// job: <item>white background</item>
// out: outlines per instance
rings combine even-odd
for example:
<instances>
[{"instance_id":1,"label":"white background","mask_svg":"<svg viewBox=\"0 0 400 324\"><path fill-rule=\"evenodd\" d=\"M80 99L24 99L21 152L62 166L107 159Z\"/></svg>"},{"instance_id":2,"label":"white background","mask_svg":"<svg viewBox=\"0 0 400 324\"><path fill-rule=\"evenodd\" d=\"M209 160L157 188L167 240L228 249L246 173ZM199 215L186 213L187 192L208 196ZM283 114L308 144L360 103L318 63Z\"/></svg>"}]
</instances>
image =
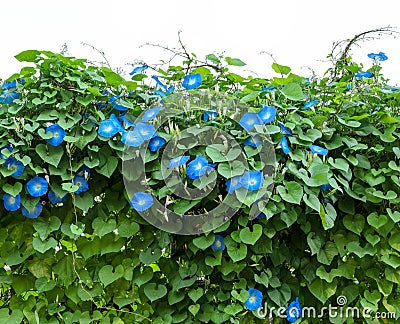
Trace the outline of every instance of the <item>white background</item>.
<instances>
[{"instance_id":1,"label":"white background","mask_svg":"<svg viewBox=\"0 0 400 324\"><path fill-rule=\"evenodd\" d=\"M57 1L53 0L31 1L27 0L13 1L1 2L0 78L6 78L23 66L13 57L20 52L29 49L47 50L59 52L63 44L67 44L70 55L95 60L102 60L100 55L81 42L88 43L105 52L113 68L122 67L128 73L131 69L130 63L140 60L155 64L161 59L169 59L168 54L160 49L149 46L139 47L147 42L173 47L178 47L177 31L182 30L181 37L188 50L195 53L200 57L213 52L224 52L228 56L240 58L248 64L243 74L256 74L268 78L274 75L270 67L272 62L270 56L259 53L263 51L273 54L278 63L292 67L293 71L304 76L311 75L306 66L314 69L320 76L330 65L324 62L335 41L352 38L356 34L367 30L390 25L400 29L399 1L311 0L241 1L237 0L191 1L176 0L120 1L87 1L83 0ZM366 42L352 52L353 58L365 64L365 70L371 66L371 60L367 58L367 53L383 51L390 59L382 63L384 75L390 79L393 86L400 84L400 38L385 36L380 40Z\"/></svg>"}]
</instances>

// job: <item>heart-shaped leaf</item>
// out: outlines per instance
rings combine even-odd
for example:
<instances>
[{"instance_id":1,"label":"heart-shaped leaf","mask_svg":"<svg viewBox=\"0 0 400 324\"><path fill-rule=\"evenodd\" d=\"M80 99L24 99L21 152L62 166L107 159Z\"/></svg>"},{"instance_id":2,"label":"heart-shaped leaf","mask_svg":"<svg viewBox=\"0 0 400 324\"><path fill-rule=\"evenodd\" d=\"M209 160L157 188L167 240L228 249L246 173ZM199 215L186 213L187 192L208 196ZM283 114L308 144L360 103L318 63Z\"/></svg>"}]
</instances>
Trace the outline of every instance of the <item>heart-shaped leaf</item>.
<instances>
[{"instance_id":1,"label":"heart-shaped leaf","mask_svg":"<svg viewBox=\"0 0 400 324\"><path fill-rule=\"evenodd\" d=\"M8 184L9 183L4 184L2 188L6 194L7 193L10 194L10 195L15 197L16 196L21 192L22 188L22 184L18 182L17 181L14 185Z\"/></svg>"},{"instance_id":2,"label":"heart-shaped leaf","mask_svg":"<svg viewBox=\"0 0 400 324\"><path fill-rule=\"evenodd\" d=\"M333 282L329 283L319 278L315 278L314 280L308 287L311 293L319 300L324 304L329 298L335 294L337 285L336 282Z\"/></svg>"},{"instance_id":3,"label":"heart-shaped leaf","mask_svg":"<svg viewBox=\"0 0 400 324\"><path fill-rule=\"evenodd\" d=\"M43 240L47 238L49 234L59 229L61 225L61 222L59 218L55 216L51 216L49 219L39 218L34 220L33 225L33 226L38 233L41 239Z\"/></svg>"},{"instance_id":4,"label":"heart-shaped leaf","mask_svg":"<svg viewBox=\"0 0 400 324\"><path fill-rule=\"evenodd\" d=\"M190 305L188 308L190 312L193 316L197 316L196 315L200 309L200 305L198 304L194 304L196 305Z\"/></svg>"},{"instance_id":5,"label":"heart-shaped leaf","mask_svg":"<svg viewBox=\"0 0 400 324\"><path fill-rule=\"evenodd\" d=\"M43 253L52 248L54 249L57 245L57 241L52 237L47 240L42 240L38 237L34 237L36 238L33 238L32 245L35 250L41 253Z\"/></svg>"},{"instance_id":6,"label":"heart-shaped leaf","mask_svg":"<svg viewBox=\"0 0 400 324\"><path fill-rule=\"evenodd\" d=\"M64 153L64 150L62 146L56 146L58 147L50 146L46 150L46 145L42 144L40 144L36 146L35 150L38 154L42 160L49 164L55 166L53 167L57 167Z\"/></svg>"},{"instance_id":7,"label":"heart-shaped leaf","mask_svg":"<svg viewBox=\"0 0 400 324\"><path fill-rule=\"evenodd\" d=\"M303 190L302 186L298 183L293 181L284 181L284 186L281 186L281 185L277 187L277 191L282 198L283 199L289 203L300 204L301 200L303 196Z\"/></svg>"},{"instance_id":8,"label":"heart-shaped leaf","mask_svg":"<svg viewBox=\"0 0 400 324\"><path fill-rule=\"evenodd\" d=\"M360 214L355 214L357 215L346 215L343 219L343 223L346 228L351 231L357 234L358 235L360 235L363 229L364 229L365 221L364 217Z\"/></svg>"},{"instance_id":9,"label":"heart-shaped leaf","mask_svg":"<svg viewBox=\"0 0 400 324\"><path fill-rule=\"evenodd\" d=\"M262 234L262 226L259 224L255 224L253 227L253 231L250 231L250 228L248 227L245 228L240 231L240 238L243 243L247 244L254 245L261 236Z\"/></svg>"},{"instance_id":10,"label":"heart-shaped leaf","mask_svg":"<svg viewBox=\"0 0 400 324\"><path fill-rule=\"evenodd\" d=\"M384 226L387 221L387 217L384 215L379 215L375 212L368 215L367 220L368 224L369 224L376 229L380 228L380 227Z\"/></svg>"},{"instance_id":11,"label":"heart-shaped leaf","mask_svg":"<svg viewBox=\"0 0 400 324\"><path fill-rule=\"evenodd\" d=\"M125 271L123 265L119 264L115 269L110 265L106 265L101 268L99 272L99 277L100 281L104 284L105 287L112 283L123 276Z\"/></svg>"},{"instance_id":12,"label":"heart-shaped leaf","mask_svg":"<svg viewBox=\"0 0 400 324\"><path fill-rule=\"evenodd\" d=\"M159 260L162 254L161 250L157 248L153 250L153 249L149 247L144 251L140 252L139 257L140 261L148 265L154 263Z\"/></svg>"},{"instance_id":13,"label":"heart-shaped leaf","mask_svg":"<svg viewBox=\"0 0 400 324\"><path fill-rule=\"evenodd\" d=\"M94 219L92 223L92 227L96 232L100 238L116 229L116 223L115 219L112 218L110 219L106 222L100 217L98 217Z\"/></svg>"},{"instance_id":14,"label":"heart-shaped leaf","mask_svg":"<svg viewBox=\"0 0 400 324\"><path fill-rule=\"evenodd\" d=\"M144 292L145 294L150 300L152 302L163 297L167 294L167 288L163 285L158 285L155 283L148 283L144 288Z\"/></svg>"},{"instance_id":15,"label":"heart-shaped leaf","mask_svg":"<svg viewBox=\"0 0 400 324\"><path fill-rule=\"evenodd\" d=\"M203 296L204 292L203 288L198 288L196 289L191 289L188 293L188 295L193 302L195 303Z\"/></svg>"}]
</instances>

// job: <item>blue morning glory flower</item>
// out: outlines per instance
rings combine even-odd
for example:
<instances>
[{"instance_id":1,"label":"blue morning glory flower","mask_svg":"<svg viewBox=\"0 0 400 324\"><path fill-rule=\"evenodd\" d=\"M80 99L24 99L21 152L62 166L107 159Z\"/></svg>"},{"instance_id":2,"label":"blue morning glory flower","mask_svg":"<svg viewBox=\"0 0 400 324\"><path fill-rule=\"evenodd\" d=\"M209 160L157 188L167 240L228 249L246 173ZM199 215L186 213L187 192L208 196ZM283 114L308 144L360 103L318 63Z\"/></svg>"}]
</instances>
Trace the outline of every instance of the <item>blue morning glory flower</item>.
<instances>
[{"instance_id":1,"label":"blue morning glory flower","mask_svg":"<svg viewBox=\"0 0 400 324\"><path fill-rule=\"evenodd\" d=\"M319 100L312 100L314 101L307 102L302 109L303 110L309 109L310 108L317 104Z\"/></svg>"},{"instance_id":2,"label":"blue morning glory flower","mask_svg":"<svg viewBox=\"0 0 400 324\"><path fill-rule=\"evenodd\" d=\"M275 107L263 105L263 106L262 110L258 112L258 115L264 124L272 122L275 118L276 114L277 111Z\"/></svg>"},{"instance_id":3,"label":"blue morning glory flower","mask_svg":"<svg viewBox=\"0 0 400 324\"><path fill-rule=\"evenodd\" d=\"M328 149L320 147L321 146L314 145L310 145L309 148L313 154L317 154L322 156L326 156L328 153L329 152Z\"/></svg>"},{"instance_id":4,"label":"blue morning glory flower","mask_svg":"<svg viewBox=\"0 0 400 324\"><path fill-rule=\"evenodd\" d=\"M10 89L16 88L16 80L14 80L10 82L4 82L1 87L3 89L9 90Z\"/></svg>"},{"instance_id":5,"label":"blue morning glory flower","mask_svg":"<svg viewBox=\"0 0 400 324\"><path fill-rule=\"evenodd\" d=\"M38 176L36 176L27 182L26 187L29 194L34 197L38 197L42 196L47 193L48 187L48 182L44 179Z\"/></svg>"},{"instance_id":6,"label":"blue morning glory flower","mask_svg":"<svg viewBox=\"0 0 400 324\"><path fill-rule=\"evenodd\" d=\"M117 117L113 114L111 114L110 118L100 122L98 132L99 135L106 138L110 138L114 136L119 132L123 130L122 126Z\"/></svg>"},{"instance_id":7,"label":"blue morning glory flower","mask_svg":"<svg viewBox=\"0 0 400 324\"><path fill-rule=\"evenodd\" d=\"M33 209L32 210L28 210L23 206L22 205L21 212L22 210L22 215L28 218L34 219L38 217L42 211L43 206L42 205L41 203L37 203Z\"/></svg>"},{"instance_id":8,"label":"blue morning glory flower","mask_svg":"<svg viewBox=\"0 0 400 324\"><path fill-rule=\"evenodd\" d=\"M250 191L255 191L261 188L264 182L264 180L263 175L261 171L247 171L241 176L240 180L241 186L245 188Z\"/></svg>"},{"instance_id":9,"label":"blue morning glory flower","mask_svg":"<svg viewBox=\"0 0 400 324\"><path fill-rule=\"evenodd\" d=\"M143 122L147 122L154 119L158 114L161 110L162 109L158 106L155 107L144 112L143 117L142 115L142 120Z\"/></svg>"},{"instance_id":10,"label":"blue morning glory flower","mask_svg":"<svg viewBox=\"0 0 400 324\"><path fill-rule=\"evenodd\" d=\"M261 213L258 214L256 218L259 219L266 219L266 215L265 214L261 212Z\"/></svg>"},{"instance_id":11,"label":"blue morning glory flower","mask_svg":"<svg viewBox=\"0 0 400 324\"><path fill-rule=\"evenodd\" d=\"M57 195L53 190L51 190L48 192L48 196L50 203L54 204L61 203L65 202L67 198L67 194L63 196L62 197Z\"/></svg>"},{"instance_id":12,"label":"blue morning glory flower","mask_svg":"<svg viewBox=\"0 0 400 324\"><path fill-rule=\"evenodd\" d=\"M228 193L231 194L237 189L241 188L242 187L241 176L236 176L231 178L226 181L226 185Z\"/></svg>"},{"instance_id":13,"label":"blue morning glory flower","mask_svg":"<svg viewBox=\"0 0 400 324\"><path fill-rule=\"evenodd\" d=\"M251 311L259 309L261 306L262 308L262 302L263 296L261 292L261 291L258 290L253 288L250 288L248 291L250 295L248 299L245 302L245 306Z\"/></svg>"},{"instance_id":14,"label":"blue morning glory flower","mask_svg":"<svg viewBox=\"0 0 400 324\"><path fill-rule=\"evenodd\" d=\"M262 145L262 141L258 134L254 136L251 136L245 139L244 144L255 148L261 145Z\"/></svg>"},{"instance_id":15,"label":"blue morning glory flower","mask_svg":"<svg viewBox=\"0 0 400 324\"><path fill-rule=\"evenodd\" d=\"M134 131L141 136L143 140L148 140L152 138L155 135L156 131L153 125L151 124L140 122L136 125Z\"/></svg>"},{"instance_id":16,"label":"blue morning glory flower","mask_svg":"<svg viewBox=\"0 0 400 324\"><path fill-rule=\"evenodd\" d=\"M19 209L20 207L20 194L17 194L17 196L13 196L7 193L6 192L3 196L3 198L4 208L8 211L15 211Z\"/></svg>"},{"instance_id":17,"label":"blue morning glory flower","mask_svg":"<svg viewBox=\"0 0 400 324\"><path fill-rule=\"evenodd\" d=\"M83 192L86 192L89 188L88 184L84 176L76 175L75 175L73 179L73 184L79 187L74 193L77 194L79 194Z\"/></svg>"},{"instance_id":18,"label":"blue morning glory flower","mask_svg":"<svg viewBox=\"0 0 400 324\"><path fill-rule=\"evenodd\" d=\"M286 154L286 155L290 153L290 149L287 138L284 135L280 141L280 146L284 154Z\"/></svg>"},{"instance_id":19,"label":"blue morning glory flower","mask_svg":"<svg viewBox=\"0 0 400 324\"><path fill-rule=\"evenodd\" d=\"M151 139L149 143L149 147L150 151L154 152L161 148L161 147L165 145L166 142L165 139L160 136L157 135Z\"/></svg>"},{"instance_id":20,"label":"blue morning glory flower","mask_svg":"<svg viewBox=\"0 0 400 324\"><path fill-rule=\"evenodd\" d=\"M239 122L239 125L246 130L249 131L254 128L255 125L262 125L263 123L262 119L260 117L257 113L250 112L246 112L242 117Z\"/></svg>"},{"instance_id":21,"label":"blue morning glory flower","mask_svg":"<svg viewBox=\"0 0 400 324\"><path fill-rule=\"evenodd\" d=\"M166 91L168 94L169 94L173 93L175 89L174 86L169 86Z\"/></svg>"},{"instance_id":22,"label":"blue morning glory flower","mask_svg":"<svg viewBox=\"0 0 400 324\"><path fill-rule=\"evenodd\" d=\"M203 115L203 121L206 122L210 120L210 121L216 119L217 115L217 114L216 110L211 110L209 111L205 111Z\"/></svg>"},{"instance_id":23,"label":"blue morning glory flower","mask_svg":"<svg viewBox=\"0 0 400 324\"><path fill-rule=\"evenodd\" d=\"M215 239L212 245L211 244L211 249L215 252L219 250L222 250L222 252L225 248L224 237L223 237L220 235L215 235Z\"/></svg>"},{"instance_id":24,"label":"blue morning glory flower","mask_svg":"<svg viewBox=\"0 0 400 324\"><path fill-rule=\"evenodd\" d=\"M380 61L384 61L388 59L388 57L382 52L380 52L376 54L372 53L368 54L367 56L372 59Z\"/></svg>"},{"instance_id":25,"label":"blue morning glory flower","mask_svg":"<svg viewBox=\"0 0 400 324\"><path fill-rule=\"evenodd\" d=\"M6 170L11 170L15 171L11 174L11 176L16 177L18 177L22 175L24 171L24 164L20 161L14 158L10 157L8 158L7 158L5 163L4 166L8 169Z\"/></svg>"},{"instance_id":26,"label":"blue morning glory flower","mask_svg":"<svg viewBox=\"0 0 400 324\"><path fill-rule=\"evenodd\" d=\"M178 157L171 159L169 165L166 167L170 169L172 168L176 168L185 164L186 164L190 157L188 156L178 156Z\"/></svg>"},{"instance_id":27,"label":"blue morning glory flower","mask_svg":"<svg viewBox=\"0 0 400 324\"><path fill-rule=\"evenodd\" d=\"M140 73L140 74L144 72L148 67L147 65L142 65L144 66L139 66L134 68L132 72L129 73L130 75L134 75L138 73Z\"/></svg>"},{"instance_id":28,"label":"blue morning glory flower","mask_svg":"<svg viewBox=\"0 0 400 324\"><path fill-rule=\"evenodd\" d=\"M137 211L142 212L148 209L152 206L154 202L153 197L150 193L140 192L136 192L130 202L131 207Z\"/></svg>"},{"instance_id":29,"label":"blue morning glory flower","mask_svg":"<svg viewBox=\"0 0 400 324\"><path fill-rule=\"evenodd\" d=\"M48 133L52 135L53 137L49 139L46 139L47 143L48 143L53 146L58 146L63 142L66 135L66 133L62 127L57 124L54 124L46 128L46 134Z\"/></svg>"},{"instance_id":30,"label":"blue morning glory flower","mask_svg":"<svg viewBox=\"0 0 400 324\"><path fill-rule=\"evenodd\" d=\"M10 153L11 151L12 153L13 149L10 145L6 145L0 148L0 150L0 158L5 160L6 158L7 160L7 157L1 153L1 152L3 149L7 149Z\"/></svg>"},{"instance_id":31,"label":"blue morning glory flower","mask_svg":"<svg viewBox=\"0 0 400 324\"><path fill-rule=\"evenodd\" d=\"M300 298L296 297L296 300L290 303L287 309L286 308L287 320L291 323L295 323L298 318L302 317L302 308L300 304L299 299Z\"/></svg>"},{"instance_id":32,"label":"blue morning glory flower","mask_svg":"<svg viewBox=\"0 0 400 324\"><path fill-rule=\"evenodd\" d=\"M284 126L284 124L280 122L278 122L278 125L284 134L290 136L294 136L291 131L288 127Z\"/></svg>"},{"instance_id":33,"label":"blue morning glory flower","mask_svg":"<svg viewBox=\"0 0 400 324\"><path fill-rule=\"evenodd\" d=\"M355 76L357 78L368 78L372 77L373 74L370 72L358 72L360 73L356 73Z\"/></svg>"},{"instance_id":34,"label":"blue morning glory flower","mask_svg":"<svg viewBox=\"0 0 400 324\"><path fill-rule=\"evenodd\" d=\"M161 87L164 91L167 91L168 89L168 87L163 83L159 80L157 76L152 76L152 78L156 81L157 85Z\"/></svg>"},{"instance_id":35,"label":"blue morning glory flower","mask_svg":"<svg viewBox=\"0 0 400 324\"><path fill-rule=\"evenodd\" d=\"M20 96L20 94L16 92L10 91L3 91L2 95L0 97L0 103L5 104L9 104L13 102L14 100L19 98Z\"/></svg>"},{"instance_id":36,"label":"blue morning glory flower","mask_svg":"<svg viewBox=\"0 0 400 324\"><path fill-rule=\"evenodd\" d=\"M212 171L212 169L217 165L215 164L209 164L206 158L205 158L201 155L197 155L195 159L188 164L186 171L187 174L190 179L196 179L201 177L207 172Z\"/></svg>"},{"instance_id":37,"label":"blue morning glory flower","mask_svg":"<svg viewBox=\"0 0 400 324\"><path fill-rule=\"evenodd\" d=\"M90 177L90 168L88 166L84 165L83 165L80 170L79 170L77 174L81 176L84 176L86 180L87 179Z\"/></svg>"},{"instance_id":38,"label":"blue morning glory flower","mask_svg":"<svg viewBox=\"0 0 400 324\"><path fill-rule=\"evenodd\" d=\"M124 144L133 147L139 147L144 141L142 137L137 131L133 130L134 131L124 131L122 132L121 141Z\"/></svg>"},{"instance_id":39,"label":"blue morning glory flower","mask_svg":"<svg viewBox=\"0 0 400 324\"><path fill-rule=\"evenodd\" d=\"M329 191L333 189L333 187L328 183L326 184L320 185L321 190L324 191Z\"/></svg>"},{"instance_id":40,"label":"blue morning glory flower","mask_svg":"<svg viewBox=\"0 0 400 324\"><path fill-rule=\"evenodd\" d=\"M197 88L202 85L202 78L200 74L199 73L195 74L185 75L182 85L186 90L189 90Z\"/></svg>"}]
</instances>

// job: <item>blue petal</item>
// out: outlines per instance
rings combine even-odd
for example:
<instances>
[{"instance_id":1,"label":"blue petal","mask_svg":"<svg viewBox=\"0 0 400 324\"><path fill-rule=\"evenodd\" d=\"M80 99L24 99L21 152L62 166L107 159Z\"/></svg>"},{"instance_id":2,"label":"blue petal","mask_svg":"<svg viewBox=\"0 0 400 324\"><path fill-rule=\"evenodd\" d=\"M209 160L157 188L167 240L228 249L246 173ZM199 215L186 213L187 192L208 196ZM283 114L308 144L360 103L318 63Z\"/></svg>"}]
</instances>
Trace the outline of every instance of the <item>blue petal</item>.
<instances>
[{"instance_id":1,"label":"blue petal","mask_svg":"<svg viewBox=\"0 0 400 324\"><path fill-rule=\"evenodd\" d=\"M326 156L328 153L329 152L328 149L320 147L321 146L314 145L310 145L309 147L311 151L313 154L317 154L322 156Z\"/></svg>"},{"instance_id":2,"label":"blue petal","mask_svg":"<svg viewBox=\"0 0 400 324\"><path fill-rule=\"evenodd\" d=\"M207 160L201 155L197 155L197 157L192 161L188 164L186 171L187 174L190 179L196 179L201 177L208 172L212 171L212 169L217 164L209 164Z\"/></svg>"},{"instance_id":3,"label":"blue petal","mask_svg":"<svg viewBox=\"0 0 400 324\"><path fill-rule=\"evenodd\" d=\"M142 192L136 192L130 202L131 207L135 209L136 211L141 212L142 212L148 209L153 205L154 201L152 195L148 193Z\"/></svg>"},{"instance_id":4,"label":"blue petal","mask_svg":"<svg viewBox=\"0 0 400 324\"><path fill-rule=\"evenodd\" d=\"M161 148L161 147L165 145L166 142L165 139L159 136L155 136L150 140L149 147L150 151L154 152Z\"/></svg>"},{"instance_id":5,"label":"blue petal","mask_svg":"<svg viewBox=\"0 0 400 324\"><path fill-rule=\"evenodd\" d=\"M139 122L134 129L135 132L141 136L143 140L148 140L152 138L155 135L156 131L153 125L151 124L140 122Z\"/></svg>"},{"instance_id":6,"label":"blue petal","mask_svg":"<svg viewBox=\"0 0 400 324\"><path fill-rule=\"evenodd\" d=\"M142 120L143 122L147 122L154 119L158 114L161 110L162 109L158 106L155 107L144 112L143 117L142 115Z\"/></svg>"},{"instance_id":7,"label":"blue petal","mask_svg":"<svg viewBox=\"0 0 400 324\"><path fill-rule=\"evenodd\" d=\"M263 186L264 180L263 175L261 171L246 171L240 179L240 182L242 186L243 187L250 191L255 191L259 189Z\"/></svg>"},{"instance_id":8,"label":"blue petal","mask_svg":"<svg viewBox=\"0 0 400 324\"><path fill-rule=\"evenodd\" d=\"M14 171L11 175L11 176L16 177L18 177L22 175L24 171L24 164L20 161L14 158L10 157L8 158L7 158L5 163L4 165L7 169L8 170L14 170Z\"/></svg>"},{"instance_id":9,"label":"blue petal","mask_svg":"<svg viewBox=\"0 0 400 324\"><path fill-rule=\"evenodd\" d=\"M137 131L133 130L134 131L124 131L122 132L121 141L124 144L133 147L139 147L144 141L142 137Z\"/></svg>"},{"instance_id":10,"label":"blue petal","mask_svg":"<svg viewBox=\"0 0 400 324\"><path fill-rule=\"evenodd\" d=\"M17 100L20 96L20 94L16 92L7 91L3 91L2 95L0 97L0 103L7 104L9 104L12 103L16 98Z\"/></svg>"},{"instance_id":11,"label":"blue petal","mask_svg":"<svg viewBox=\"0 0 400 324\"><path fill-rule=\"evenodd\" d=\"M210 120L214 120L217 116L217 114L216 110L212 110L208 111L205 111L203 117L203 121L206 122Z\"/></svg>"},{"instance_id":12,"label":"blue petal","mask_svg":"<svg viewBox=\"0 0 400 324\"><path fill-rule=\"evenodd\" d=\"M47 193L48 187L48 182L44 179L40 177L36 176L27 182L26 187L29 194L34 197L38 197L42 196Z\"/></svg>"},{"instance_id":13,"label":"blue petal","mask_svg":"<svg viewBox=\"0 0 400 324\"><path fill-rule=\"evenodd\" d=\"M6 192L3 196L4 208L8 211L15 211L19 209L20 207L20 194L17 194L17 196L13 196L7 193Z\"/></svg>"},{"instance_id":14,"label":"blue petal","mask_svg":"<svg viewBox=\"0 0 400 324\"><path fill-rule=\"evenodd\" d=\"M231 178L226 181L226 185L228 193L231 194L237 189L241 188L242 186L241 176L236 176L232 178Z\"/></svg>"},{"instance_id":15,"label":"blue petal","mask_svg":"<svg viewBox=\"0 0 400 324\"><path fill-rule=\"evenodd\" d=\"M167 97L166 93L160 90L155 89L151 91L154 91L152 92L159 96L163 98L166 98Z\"/></svg>"},{"instance_id":16,"label":"blue petal","mask_svg":"<svg viewBox=\"0 0 400 324\"><path fill-rule=\"evenodd\" d=\"M66 194L62 197L58 196L53 190L51 190L48 192L48 196L50 203L54 204L61 203L65 202L67 198L67 194Z\"/></svg>"},{"instance_id":17,"label":"blue petal","mask_svg":"<svg viewBox=\"0 0 400 324\"><path fill-rule=\"evenodd\" d=\"M23 206L22 205L21 212L22 210L22 215L28 218L32 218L33 219L38 217L42 211L43 206L39 203L35 205L35 206L32 210L28 210Z\"/></svg>"},{"instance_id":18,"label":"blue petal","mask_svg":"<svg viewBox=\"0 0 400 324\"><path fill-rule=\"evenodd\" d=\"M280 122L278 122L278 125L285 135L292 136L294 136L291 131L288 127L284 126L284 124Z\"/></svg>"},{"instance_id":19,"label":"blue petal","mask_svg":"<svg viewBox=\"0 0 400 324\"><path fill-rule=\"evenodd\" d=\"M198 72L197 74L193 74L187 75L185 76L182 84L183 88L189 90L197 88L202 85L202 78L200 74Z\"/></svg>"},{"instance_id":20,"label":"blue petal","mask_svg":"<svg viewBox=\"0 0 400 324\"><path fill-rule=\"evenodd\" d=\"M259 309L261 306L262 308L262 301L263 297L262 293L258 290L253 288L250 288L248 291L249 295L250 295L248 299L245 302L245 306L251 311Z\"/></svg>"},{"instance_id":21,"label":"blue petal","mask_svg":"<svg viewBox=\"0 0 400 324\"><path fill-rule=\"evenodd\" d=\"M83 192L85 192L90 189L89 188L88 184L85 178L85 177L79 175L75 175L74 179L73 180L73 184L79 187L75 192L75 194L79 194Z\"/></svg>"},{"instance_id":22,"label":"blue petal","mask_svg":"<svg viewBox=\"0 0 400 324\"><path fill-rule=\"evenodd\" d=\"M225 248L224 237L223 237L220 235L215 235L215 238L213 244L211 245L211 249L215 252L219 250L224 250Z\"/></svg>"},{"instance_id":23,"label":"blue petal","mask_svg":"<svg viewBox=\"0 0 400 324\"><path fill-rule=\"evenodd\" d=\"M319 100L312 100L314 101L307 102L302 109L303 110L304 110L308 109L312 107L316 104L317 104Z\"/></svg>"},{"instance_id":24,"label":"blue petal","mask_svg":"<svg viewBox=\"0 0 400 324\"><path fill-rule=\"evenodd\" d=\"M159 80L157 76L152 76L152 77L156 82L158 85L159 86L166 91L168 90L168 87Z\"/></svg>"},{"instance_id":25,"label":"blue petal","mask_svg":"<svg viewBox=\"0 0 400 324\"><path fill-rule=\"evenodd\" d=\"M147 65L142 65L144 66L139 66L133 69L133 71L128 74L132 75L136 75L135 74L144 72L148 67Z\"/></svg>"},{"instance_id":26,"label":"blue petal","mask_svg":"<svg viewBox=\"0 0 400 324\"><path fill-rule=\"evenodd\" d=\"M167 168L175 168L183 165L186 164L189 159L189 156L178 156L178 157L171 159L169 165L168 164Z\"/></svg>"},{"instance_id":27,"label":"blue petal","mask_svg":"<svg viewBox=\"0 0 400 324\"><path fill-rule=\"evenodd\" d=\"M284 154L286 154L286 155L290 153L290 149L287 138L285 136L283 137L282 138L280 142L280 146Z\"/></svg>"},{"instance_id":28,"label":"blue petal","mask_svg":"<svg viewBox=\"0 0 400 324\"><path fill-rule=\"evenodd\" d=\"M46 139L47 143L48 143L53 146L59 146L63 142L66 135L66 133L62 127L57 124L54 124L46 128L46 134L49 133L53 136L52 138L48 139Z\"/></svg>"},{"instance_id":29,"label":"blue petal","mask_svg":"<svg viewBox=\"0 0 400 324\"><path fill-rule=\"evenodd\" d=\"M262 141L258 134L254 136L251 136L245 139L244 144L255 148L261 145L262 145Z\"/></svg>"},{"instance_id":30,"label":"blue petal","mask_svg":"<svg viewBox=\"0 0 400 324\"><path fill-rule=\"evenodd\" d=\"M243 115L239 122L239 125L246 130L249 131L254 128L255 125L261 125L264 123L263 122L257 113L248 112Z\"/></svg>"},{"instance_id":31,"label":"blue petal","mask_svg":"<svg viewBox=\"0 0 400 324\"><path fill-rule=\"evenodd\" d=\"M103 137L108 138L110 138L114 136L119 132L123 130L122 126L114 114L112 114L109 119L102 121L99 125L98 134Z\"/></svg>"},{"instance_id":32,"label":"blue petal","mask_svg":"<svg viewBox=\"0 0 400 324\"><path fill-rule=\"evenodd\" d=\"M373 74L370 72L358 72L360 73L356 73L355 76L357 78L368 78L372 77Z\"/></svg>"},{"instance_id":33,"label":"blue petal","mask_svg":"<svg viewBox=\"0 0 400 324\"><path fill-rule=\"evenodd\" d=\"M275 118L276 114L277 111L275 107L263 105L263 109L259 112L258 111L258 115L264 124L272 122Z\"/></svg>"}]
</instances>

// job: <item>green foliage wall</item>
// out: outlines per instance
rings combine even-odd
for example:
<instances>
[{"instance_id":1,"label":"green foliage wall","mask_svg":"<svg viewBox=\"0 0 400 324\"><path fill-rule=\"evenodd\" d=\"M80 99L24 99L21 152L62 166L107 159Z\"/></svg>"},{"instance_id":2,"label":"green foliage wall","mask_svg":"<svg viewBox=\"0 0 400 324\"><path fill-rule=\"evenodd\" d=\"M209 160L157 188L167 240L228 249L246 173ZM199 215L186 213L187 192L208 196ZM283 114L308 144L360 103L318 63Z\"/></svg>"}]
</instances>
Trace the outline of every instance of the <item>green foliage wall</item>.
<instances>
[{"instance_id":1,"label":"green foliage wall","mask_svg":"<svg viewBox=\"0 0 400 324\"><path fill-rule=\"evenodd\" d=\"M329 304L336 305L337 295L346 296L348 306L369 307L374 311L390 311L400 318L400 305L398 293L400 258L400 147L399 90L386 85L377 60L371 64L371 75L360 77L362 67L349 59L340 78L306 79L290 72L290 68L276 64L272 67L278 74L270 79L240 75L230 71L230 65L237 69L245 63L238 59L209 55L203 62L191 56L180 65L154 70L164 87L156 90L144 71L134 74L129 81L106 67L93 66L86 61L48 52L26 51L16 56L18 60L31 63L6 81L18 80L3 91L0 109L1 195L19 196L21 207L14 212L0 206L0 320L5 323L147 323L240 323L265 322L246 306L250 287L259 290L268 307L286 307L298 296L302 305L320 307ZM119 133L109 138L99 135L99 124L113 113L126 123L135 121L136 117L161 99L168 103L172 85L177 93L206 90L227 95L249 106L251 111L259 112L262 104L277 108L274 120L263 126L271 138L276 158L274 185L261 217L250 219L249 208L256 200L247 201L231 219L210 233L188 236L171 234L151 225L130 206L123 179L123 144ZM215 121L202 122L204 111L187 113L175 120L176 128L184 129L189 123L217 127L231 133L243 147L247 135L241 127L221 116ZM183 213L195 213L215 203L219 195L226 195L227 174L216 168L218 184L206 198L194 206L176 198L169 207ZM149 152L146 169L153 196L164 202L168 195L160 176L160 150ZM36 176L46 179L57 198L67 197L65 201L52 203L47 193L36 198L29 194L27 182ZM46 128L55 122L67 132L60 146L51 146ZM181 85L185 75L201 74L202 84L197 90L184 90ZM257 171L261 168L256 157L257 149L248 146L245 150L249 165ZM225 249L212 249L216 235L223 237ZM40 208L40 215L34 219L22 216L22 206L31 217ZM174 134L161 129L160 133L167 141ZM13 168L6 162L9 157L20 162ZM13 173L24 165L21 176ZM89 188L77 191L86 181ZM211 163L214 158L201 150ZM191 155L200 153L192 148Z\"/></svg>"}]
</instances>

